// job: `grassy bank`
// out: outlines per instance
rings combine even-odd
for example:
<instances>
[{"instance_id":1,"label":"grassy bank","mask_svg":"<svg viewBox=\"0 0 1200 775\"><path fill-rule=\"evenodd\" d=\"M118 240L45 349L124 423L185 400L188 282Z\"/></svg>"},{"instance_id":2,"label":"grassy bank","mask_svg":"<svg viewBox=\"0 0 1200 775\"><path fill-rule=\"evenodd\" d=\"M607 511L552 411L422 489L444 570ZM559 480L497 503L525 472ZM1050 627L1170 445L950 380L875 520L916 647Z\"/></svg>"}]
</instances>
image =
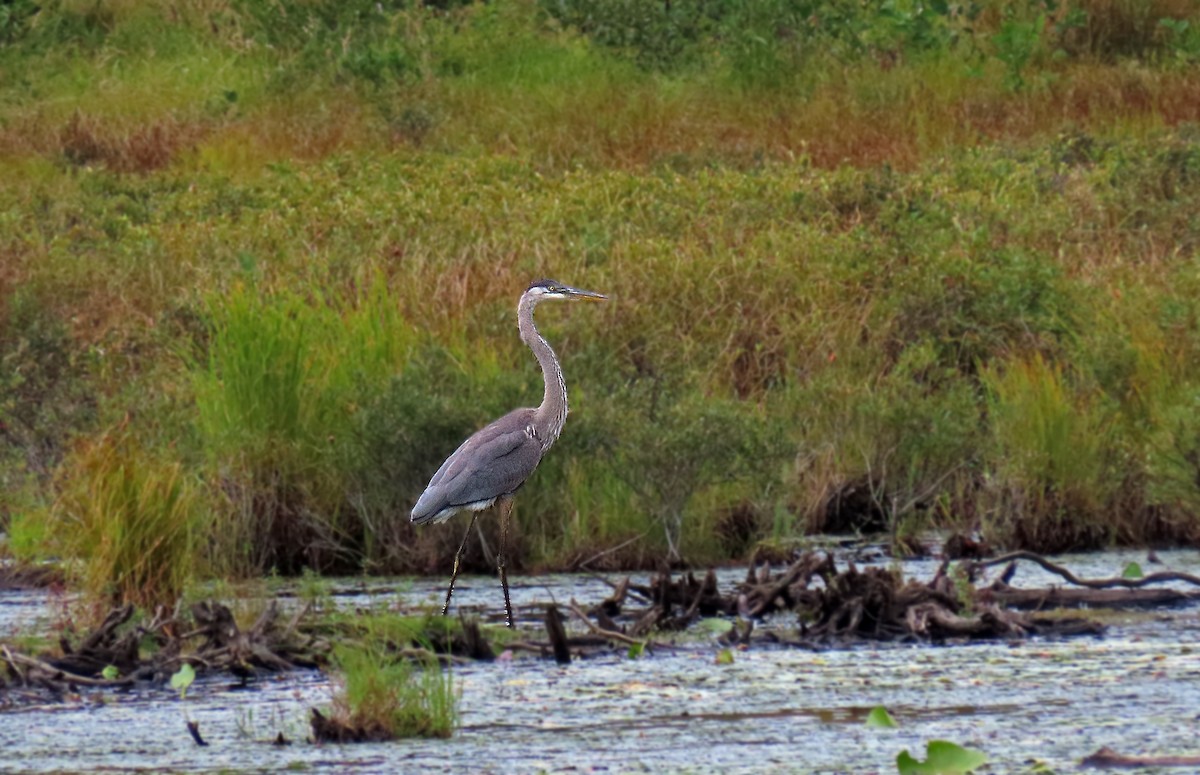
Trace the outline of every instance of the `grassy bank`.
<instances>
[{"instance_id":1,"label":"grassy bank","mask_svg":"<svg viewBox=\"0 0 1200 775\"><path fill-rule=\"evenodd\" d=\"M755 542L825 529L979 528L996 542L1039 549L1200 541L1200 275L1195 262L1200 230L1200 18L1189 2L976 3L965 10L834 3L541 5L519 2L440 9L386 4L128 3L9 5L0 20L0 317L0 512L11 553L90 557L89 585L105 595L168 573L124 570L120 552L156 546L170 568L221 574L446 570L459 527L412 531L406 513L436 466L476 426L541 394L536 365L515 335L514 301L530 280L546 275L612 294L614 302L584 310L544 307L538 320L563 359L574 411L564 435L518 501L519 559L526 568L647 562L674 541L697 563L742 557Z\"/></svg>"}]
</instances>

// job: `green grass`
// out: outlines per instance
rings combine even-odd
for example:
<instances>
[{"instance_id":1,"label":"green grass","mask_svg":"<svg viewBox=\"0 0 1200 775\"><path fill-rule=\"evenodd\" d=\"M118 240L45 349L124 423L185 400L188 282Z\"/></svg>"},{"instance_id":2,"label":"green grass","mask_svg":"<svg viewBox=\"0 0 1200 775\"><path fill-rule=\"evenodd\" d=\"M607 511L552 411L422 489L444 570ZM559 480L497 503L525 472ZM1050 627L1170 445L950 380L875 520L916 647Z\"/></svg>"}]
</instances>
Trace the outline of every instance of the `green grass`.
<instances>
[{"instance_id":1,"label":"green grass","mask_svg":"<svg viewBox=\"0 0 1200 775\"><path fill-rule=\"evenodd\" d=\"M336 615L332 621L334 627L343 630L340 644L334 649L333 660L339 685L333 700L333 718L371 739L393 739L413 737L451 737L458 723L457 706L459 695L449 668L442 668L423 641L432 633L449 632L454 625L440 618L397 617L393 613L360 612L342 624ZM416 646L429 656L416 658L402 651Z\"/></svg>"},{"instance_id":2,"label":"green grass","mask_svg":"<svg viewBox=\"0 0 1200 775\"><path fill-rule=\"evenodd\" d=\"M518 499L513 563L530 568L648 564L671 549L696 563L741 558L758 539L793 540L796 532L869 524L898 536L926 526L985 528L996 542L1045 549L1119 542L1193 542L1200 538L1200 429L1194 419L1200 374L1200 277L1192 267L1200 239L1200 94L1192 6L1168 2L979 3L973 20L913 5L886 15L831 1L800 17L794 5L604 2L586 19L580 4L505 2L440 9L363 2L276 7L245 0L170 9L133 1L105 7L63 2L0 25L0 226L0 517L22 554L49 553L63 483L116 479L70 450L106 444L113 428L129 428L141 471L177 470L196 498L200 573L447 571L459 526L413 531L406 513L436 467L472 429L541 395L537 366L515 334L514 301L529 281L545 275L611 293L613 302L584 310L543 306L538 321L563 360L573 408L565 433ZM632 33L609 23L634 11L646 16ZM495 520L481 521L494 546Z\"/></svg>"},{"instance_id":3,"label":"green grass","mask_svg":"<svg viewBox=\"0 0 1200 775\"><path fill-rule=\"evenodd\" d=\"M451 675L434 661L423 665L404 659L390 658L381 653L344 645L335 654L341 688L334 700L334 716L357 729L368 730L372 739L395 739L415 737L451 737L457 723L456 696Z\"/></svg>"},{"instance_id":4,"label":"green grass","mask_svg":"<svg viewBox=\"0 0 1200 775\"><path fill-rule=\"evenodd\" d=\"M44 516L47 543L62 557L76 557L79 564L69 567L85 594L85 601L99 617L113 604L132 603L150 610L159 605L174 606L195 571L195 549L200 540L198 520L201 505L197 484L178 462L152 457L129 435L119 429L77 446L62 469L56 485L58 496ZM35 515L25 515L18 523L39 520Z\"/></svg>"},{"instance_id":5,"label":"green grass","mask_svg":"<svg viewBox=\"0 0 1200 775\"><path fill-rule=\"evenodd\" d=\"M1000 493L998 525L988 532L1020 536L1021 543L1058 548L1093 545L1112 539L1103 532L1110 525L1080 516L1098 513L1112 497L1115 478L1108 460L1117 449L1111 428L1111 418L1103 401L1073 388L1067 374L1038 357L998 366L982 375L989 392L988 410L998 450L998 464L992 484Z\"/></svg>"}]
</instances>

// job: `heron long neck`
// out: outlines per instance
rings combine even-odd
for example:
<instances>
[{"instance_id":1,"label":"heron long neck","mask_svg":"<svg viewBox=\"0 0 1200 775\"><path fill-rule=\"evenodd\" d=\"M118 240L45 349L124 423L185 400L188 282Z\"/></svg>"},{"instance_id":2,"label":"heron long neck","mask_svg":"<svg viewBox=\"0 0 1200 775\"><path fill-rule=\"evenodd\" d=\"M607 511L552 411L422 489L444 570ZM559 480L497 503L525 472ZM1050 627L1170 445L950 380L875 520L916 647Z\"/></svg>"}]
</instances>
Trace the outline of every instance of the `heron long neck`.
<instances>
[{"instance_id":1,"label":"heron long neck","mask_svg":"<svg viewBox=\"0 0 1200 775\"><path fill-rule=\"evenodd\" d=\"M549 448L559 436L565 423L568 407L566 387L561 367L554 352L548 343L539 333L534 323L533 314L536 298L526 294L521 297L518 309L518 319L521 338L532 350L542 369L544 381L544 397L534 416L534 426L544 450Z\"/></svg>"}]
</instances>

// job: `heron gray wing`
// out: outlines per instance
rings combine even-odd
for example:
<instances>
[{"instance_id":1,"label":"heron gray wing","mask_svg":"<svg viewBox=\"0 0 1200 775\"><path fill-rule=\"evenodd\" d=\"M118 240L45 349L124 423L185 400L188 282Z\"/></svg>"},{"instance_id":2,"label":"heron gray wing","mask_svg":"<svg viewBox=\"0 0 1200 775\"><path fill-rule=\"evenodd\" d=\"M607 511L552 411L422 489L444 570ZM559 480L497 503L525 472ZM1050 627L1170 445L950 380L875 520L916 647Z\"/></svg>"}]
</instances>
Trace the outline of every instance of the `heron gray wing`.
<instances>
[{"instance_id":1,"label":"heron gray wing","mask_svg":"<svg viewBox=\"0 0 1200 775\"><path fill-rule=\"evenodd\" d=\"M468 438L441 466L412 510L412 521L417 524L446 519L459 509L478 504L486 504L500 496L514 491L527 479L540 461L543 449L539 441L526 432L533 410L521 409L506 415Z\"/></svg>"}]
</instances>

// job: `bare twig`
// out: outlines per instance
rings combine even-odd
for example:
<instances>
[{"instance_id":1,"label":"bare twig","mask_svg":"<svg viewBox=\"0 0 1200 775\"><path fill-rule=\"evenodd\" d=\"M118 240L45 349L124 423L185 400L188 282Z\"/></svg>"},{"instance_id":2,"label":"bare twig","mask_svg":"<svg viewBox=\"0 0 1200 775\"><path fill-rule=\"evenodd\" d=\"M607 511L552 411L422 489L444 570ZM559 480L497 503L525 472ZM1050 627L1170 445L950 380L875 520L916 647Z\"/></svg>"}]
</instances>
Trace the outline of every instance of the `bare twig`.
<instances>
[{"instance_id":1,"label":"bare twig","mask_svg":"<svg viewBox=\"0 0 1200 775\"><path fill-rule=\"evenodd\" d=\"M606 556L614 553L630 545L635 543L645 537L644 532L615 546L600 552L588 559L576 565L577 570L583 570L593 562Z\"/></svg>"},{"instance_id":2,"label":"bare twig","mask_svg":"<svg viewBox=\"0 0 1200 775\"><path fill-rule=\"evenodd\" d=\"M1016 560L1028 560L1039 565L1044 569L1061 577L1070 584L1095 589L1102 589L1120 587L1134 589L1157 583L1180 581L1200 586L1200 576L1181 572L1161 571L1137 578L1081 579L1065 567L1058 565L1035 553L1027 551L1017 551L986 560L972 561L967 567L970 572L985 567L999 565Z\"/></svg>"},{"instance_id":3,"label":"bare twig","mask_svg":"<svg viewBox=\"0 0 1200 775\"><path fill-rule=\"evenodd\" d=\"M88 686L113 687L128 686L134 684L134 679L130 677L115 679L98 679L74 674L40 660L17 653L11 653L6 650L6 658L14 664L18 663L48 673L52 679Z\"/></svg>"},{"instance_id":4,"label":"bare twig","mask_svg":"<svg viewBox=\"0 0 1200 775\"><path fill-rule=\"evenodd\" d=\"M22 682L26 682L26 677L24 673L21 669L13 653L9 649L7 645L3 645L3 649L4 659L12 668L15 671Z\"/></svg>"},{"instance_id":5,"label":"bare twig","mask_svg":"<svg viewBox=\"0 0 1200 775\"><path fill-rule=\"evenodd\" d=\"M186 724L189 734L197 745L202 747L210 745L200 736L198 723L194 721L187 721Z\"/></svg>"},{"instance_id":6,"label":"bare twig","mask_svg":"<svg viewBox=\"0 0 1200 775\"><path fill-rule=\"evenodd\" d=\"M569 608L574 615L586 624L590 631L596 634L606 638L626 643L630 645L648 645L645 641L638 640L620 632L603 629L590 620L587 616L580 608L573 598L569 604Z\"/></svg>"}]
</instances>

